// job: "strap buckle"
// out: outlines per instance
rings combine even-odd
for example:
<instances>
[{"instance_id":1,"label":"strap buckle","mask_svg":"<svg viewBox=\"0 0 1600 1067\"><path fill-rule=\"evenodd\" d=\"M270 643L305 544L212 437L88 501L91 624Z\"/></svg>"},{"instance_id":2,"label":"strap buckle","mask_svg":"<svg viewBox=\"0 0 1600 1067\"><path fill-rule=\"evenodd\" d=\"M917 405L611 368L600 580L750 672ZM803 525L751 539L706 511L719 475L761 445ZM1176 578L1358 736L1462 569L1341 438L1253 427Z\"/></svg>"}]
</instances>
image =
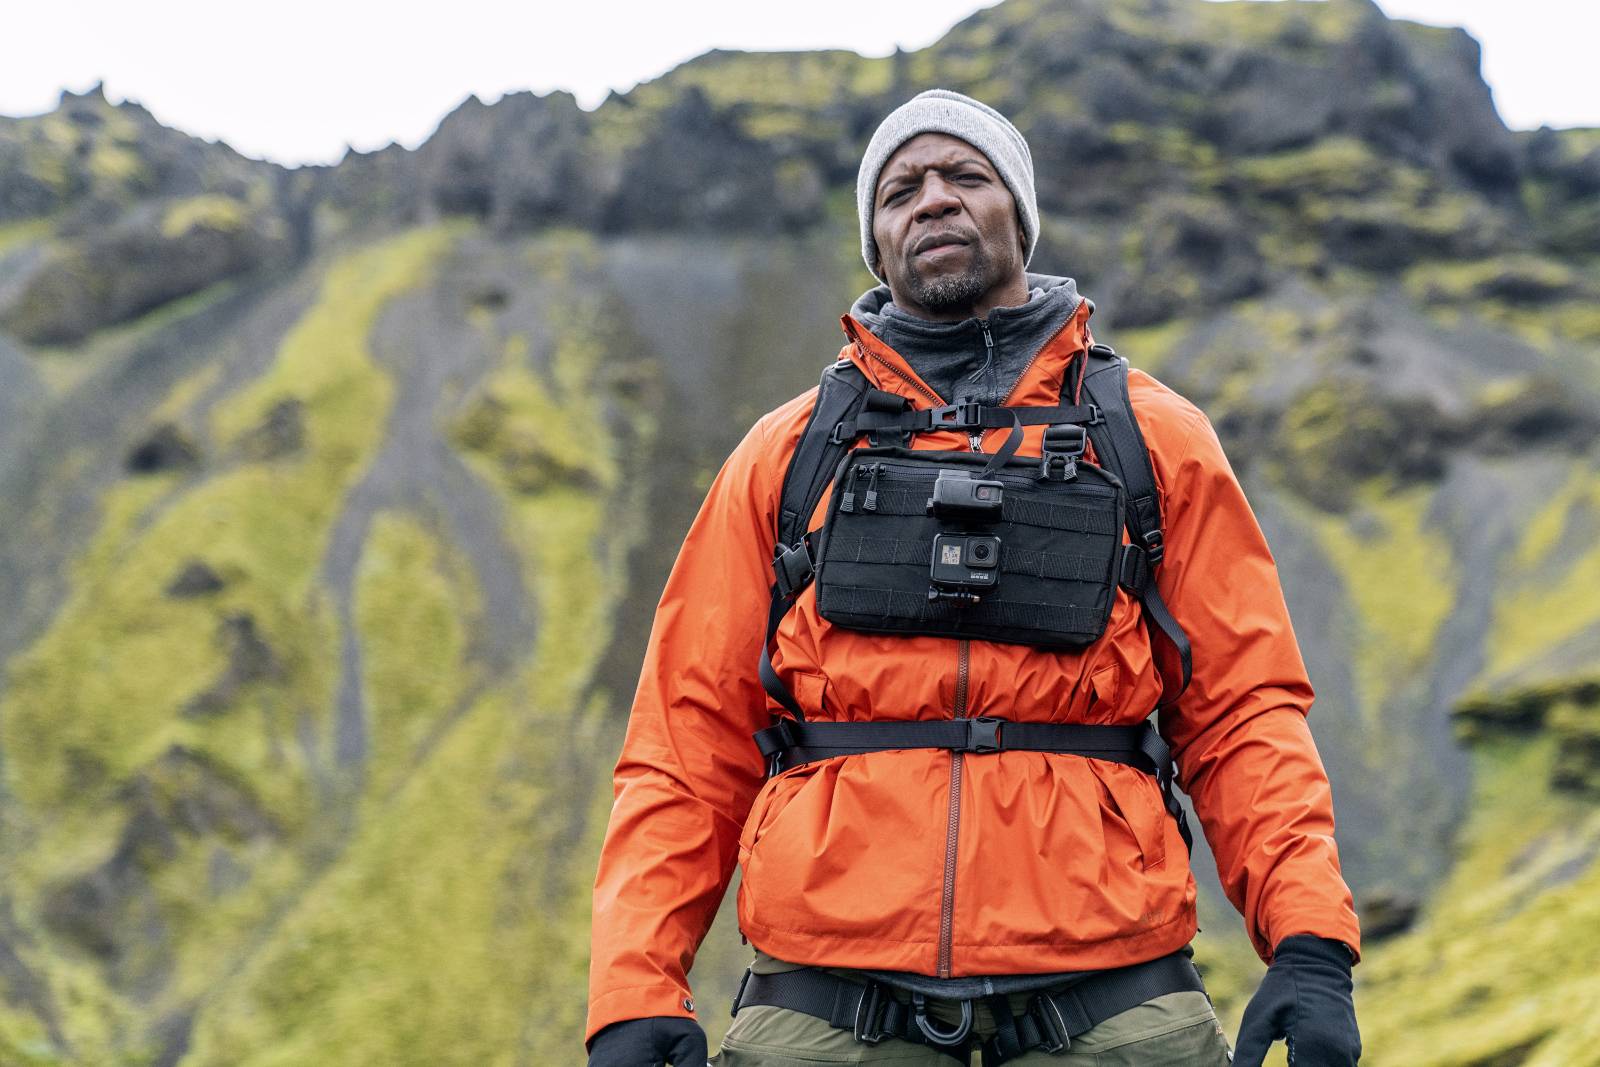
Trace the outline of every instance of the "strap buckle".
<instances>
[{"instance_id":1,"label":"strap buckle","mask_svg":"<svg viewBox=\"0 0 1600 1067\"><path fill-rule=\"evenodd\" d=\"M1031 998L1025 1011L1026 1016L1033 1022L1039 1033L1038 1048L1050 1056L1070 1048L1070 1036L1059 1008L1047 994L1040 993Z\"/></svg>"},{"instance_id":2,"label":"strap buckle","mask_svg":"<svg viewBox=\"0 0 1600 1067\"><path fill-rule=\"evenodd\" d=\"M931 409L929 413L929 430L954 430L980 428L982 424L981 415L982 405L974 400Z\"/></svg>"},{"instance_id":3,"label":"strap buckle","mask_svg":"<svg viewBox=\"0 0 1600 1067\"><path fill-rule=\"evenodd\" d=\"M1070 481L1077 477L1077 462L1086 453L1087 433L1083 425L1068 423L1050 425L1046 430L1043 437L1039 478L1043 480Z\"/></svg>"},{"instance_id":4,"label":"strap buckle","mask_svg":"<svg viewBox=\"0 0 1600 1067\"><path fill-rule=\"evenodd\" d=\"M853 1029L855 1040L870 1045L876 1045L891 1035L884 1026L884 1010L888 1002L883 993L883 988L876 980L868 980L857 1006Z\"/></svg>"},{"instance_id":5,"label":"strap buckle","mask_svg":"<svg viewBox=\"0 0 1600 1067\"><path fill-rule=\"evenodd\" d=\"M992 753L1001 751L1000 726L1008 720L996 717L978 717L967 720L967 737L966 744L960 751L974 753Z\"/></svg>"},{"instance_id":6,"label":"strap buckle","mask_svg":"<svg viewBox=\"0 0 1600 1067\"><path fill-rule=\"evenodd\" d=\"M1147 589L1152 576L1148 551L1139 546L1130 543L1122 546L1120 554L1118 584L1135 595L1142 597Z\"/></svg>"},{"instance_id":7,"label":"strap buckle","mask_svg":"<svg viewBox=\"0 0 1600 1067\"><path fill-rule=\"evenodd\" d=\"M1142 534L1148 561L1152 568L1159 564L1164 554L1164 543L1161 530L1153 529Z\"/></svg>"},{"instance_id":8,"label":"strap buckle","mask_svg":"<svg viewBox=\"0 0 1600 1067\"><path fill-rule=\"evenodd\" d=\"M780 599L788 599L798 593L810 580L814 573L815 566L808 534L791 546L778 546L774 554L773 567L776 578L776 593Z\"/></svg>"}]
</instances>

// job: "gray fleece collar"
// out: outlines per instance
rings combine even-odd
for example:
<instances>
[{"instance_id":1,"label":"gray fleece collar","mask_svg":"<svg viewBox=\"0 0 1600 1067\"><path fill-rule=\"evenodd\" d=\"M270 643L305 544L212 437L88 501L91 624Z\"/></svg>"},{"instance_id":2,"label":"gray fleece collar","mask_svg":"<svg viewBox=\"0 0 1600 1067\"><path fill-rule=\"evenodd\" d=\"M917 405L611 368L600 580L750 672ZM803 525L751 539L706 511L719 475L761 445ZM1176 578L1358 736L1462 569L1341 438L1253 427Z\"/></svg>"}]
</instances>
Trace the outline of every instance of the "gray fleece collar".
<instances>
[{"instance_id":1,"label":"gray fleece collar","mask_svg":"<svg viewBox=\"0 0 1600 1067\"><path fill-rule=\"evenodd\" d=\"M999 405L1043 346L1077 310L1083 300L1072 278L1030 273L1025 276L1030 290L1028 301L1022 305L994 308L981 320L976 317L953 323L934 322L914 316L894 304L887 284L869 290L856 300L849 313L910 364L912 368L947 404L973 401ZM985 343L983 328L987 324L993 347Z\"/></svg>"}]
</instances>

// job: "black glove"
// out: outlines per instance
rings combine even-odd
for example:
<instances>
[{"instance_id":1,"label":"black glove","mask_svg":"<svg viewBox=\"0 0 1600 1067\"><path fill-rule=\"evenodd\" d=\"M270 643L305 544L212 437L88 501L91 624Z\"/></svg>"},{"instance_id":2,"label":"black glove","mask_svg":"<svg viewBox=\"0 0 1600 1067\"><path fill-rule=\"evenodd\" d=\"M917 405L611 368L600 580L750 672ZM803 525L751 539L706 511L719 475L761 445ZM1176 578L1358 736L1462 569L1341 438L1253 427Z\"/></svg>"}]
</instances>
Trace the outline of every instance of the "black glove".
<instances>
[{"instance_id":1,"label":"black glove","mask_svg":"<svg viewBox=\"0 0 1600 1067\"><path fill-rule=\"evenodd\" d=\"M1291 1067L1355 1067L1362 1051L1352 997L1351 956L1344 943L1307 934L1287 936L1277 947L1271 965L1244 1013L1232 1067L1260 1067L1272 1042L1286 1036Z\"/></svg>"},{"instance_id":2,"label":"black glove","mask_svg":"<svg viewBox=\"0 0 1600 1067\"><path fill-rule=\"evenodd\" d=\"M694 1020L681 1017L654 1017L614 1023L601 1030L589 1043L589 1067L662 1067L666 1063L676 1067L707 1067L708 1049L705 1034Z\"/></svg>"}]
</instances>

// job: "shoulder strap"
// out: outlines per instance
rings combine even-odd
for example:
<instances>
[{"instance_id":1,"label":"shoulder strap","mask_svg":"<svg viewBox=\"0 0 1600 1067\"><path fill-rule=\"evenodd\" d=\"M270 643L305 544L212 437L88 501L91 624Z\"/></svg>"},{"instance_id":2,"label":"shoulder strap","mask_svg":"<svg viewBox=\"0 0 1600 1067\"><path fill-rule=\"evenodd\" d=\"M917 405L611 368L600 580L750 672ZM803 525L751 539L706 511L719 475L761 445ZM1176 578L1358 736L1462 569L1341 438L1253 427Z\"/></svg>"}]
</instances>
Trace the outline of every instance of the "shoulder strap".
<instances>
[{"instance_id":1,"label":"shoulder strap","mask_svg":"<svg viewBox=\"0 0 1600 1067\"><path fill-rule=\"evenodd\" d=\"M800 540L833 471L850 443L832 441L833 428L858 410L870 386L863 373L849 359L840 359L822 372L815 404L792 456L784 477L778 521L777 543L780 547L793 545Z\"/></svg>"},{"instance_id":2,"label":"shoulder strap","mask_svg":"<svg viewBox=\"0 0 1600 1067\"><path fill-rule=\"evenodd\" d=\"M1159 496L1147 445L1134 415L1128 391L1128 363L1109 346L1096 343L1087 350L1083 389L1104 414L1103 421L1087 427L1101 464L1111 470L1124 484L1128 499L1126 523L1132 543L1124 548L1120 583L1140 599L1147 624L1161 631L1179 654L1182 676L1177 691L1161 702L1168 706L1184 693L1191 679L1191 650L1188 638L1161 598L1153 575L1164 554Z\"/></svg>"},{"instance_id":3,"label":"shoulder strap","mask_svg":"<svg viewBox=\"0 0 1600 1067\"><path fill-rule=\"evenodd\" d=\"M823 370L813 408L789 461L782 484L774 558L775 580L759 665L760 678L767 693L799 720L804 720L803 710L776 673L771 661L771 645L779 624L814 571L807 525L841 458L853 446L853 440L838 440L833 429L842 422L857 415L872 402L875 396L890 397L872 388L865 376L849 359L841 359ZM904 407L904 399L894 398Z\"/></svg>"}]
</instances>

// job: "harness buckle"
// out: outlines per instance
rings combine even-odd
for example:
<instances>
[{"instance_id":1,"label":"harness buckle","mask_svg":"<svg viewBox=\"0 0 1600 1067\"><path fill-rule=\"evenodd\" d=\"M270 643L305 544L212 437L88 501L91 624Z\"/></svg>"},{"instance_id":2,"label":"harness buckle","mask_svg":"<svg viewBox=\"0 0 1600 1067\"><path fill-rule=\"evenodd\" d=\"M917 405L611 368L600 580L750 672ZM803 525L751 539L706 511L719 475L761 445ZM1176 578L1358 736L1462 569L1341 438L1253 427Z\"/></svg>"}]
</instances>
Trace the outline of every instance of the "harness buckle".
<instances>
[{"instance_id":1,"label":"harness buckle","mask_svg":"<svg viewBox=\"0 0 1600 1067\"><path fill-rule=\"evenodd\" d=\"M949 430L980 428L982 424L981 419L981 404L975 401L967 401L931 409L929 413L930 430L951 429Z\"/></svg>"},{"instance_id":2,"label":"harness buckle","mask_svg":"<svg viewBox=\"0 0 1600 1067\"><path fill-rule=\"evenodd\" d=\"M993 753L1001 750L1000 727L1006 720L996 717L979 717L967 720L967 743L961 751L975 753Z\"/></svg>"},{"instance_id":3,"label":"harness buckle","mask_svg":"<svg viewBox=\"0 0 1600 1067\"><path fill-rule=\"evenodd\" d=\"M1154 529L1143 533L1142 537L1145 547L1149 563L1152 567L1159 564L1164 554L1164 544L1161 530Z\"/></svg>"},{"instance_id":4,"label":"harness buckle","mask_svg":"<svg viewBox=\"0 0 1600 1067\"><path fill-rule=\"evenodd\" d=\"M853 1034L856 1040L869 1045L876 1045L891 1035L883 1026L883 1016L887 1001L883 994L883 988L876 980L869 980L858 1004L854 1021Z\"/></svg>"},{"instance_id":5,"label":"harness buckle","mask_svg":"<svg viewBox=\"0 0 1600 1067\"><path fill-rule=\"evenodd\" d=\"M1026 1016L1033 1021L1039 1033L1039 1049L1047 1054L1053 1055L1070 1048L1070 1037L1059 1008L1047 994L1041 993L1031 998L1025 1011Z\"/></svg>"},{"instance_id":6,"label":"harness buckle","mask_svg":"<svg viewBox=\"0 0 1600 1067\"><path fill-rule=\"evenodd\" d=\"M1077 477L1077 463L1085 453L1087 442L1087 433L1083 425L1068 423L1048 426L1043 437L1039 478L1043 480L1070 481Z\"/></svg>"},{"instance_id":7,"label":"harness buckle","mask_svg":"<svg viewBox=\"0 0 1600 1067\"><path fill-rule=\"evenodd\" d=\"M776 577L776 590L780 598L787 599L799 592L813 576L815 565L808 539L803 537L793 545L776 547L772 566Z\"/></svg>"}]
</instances>

